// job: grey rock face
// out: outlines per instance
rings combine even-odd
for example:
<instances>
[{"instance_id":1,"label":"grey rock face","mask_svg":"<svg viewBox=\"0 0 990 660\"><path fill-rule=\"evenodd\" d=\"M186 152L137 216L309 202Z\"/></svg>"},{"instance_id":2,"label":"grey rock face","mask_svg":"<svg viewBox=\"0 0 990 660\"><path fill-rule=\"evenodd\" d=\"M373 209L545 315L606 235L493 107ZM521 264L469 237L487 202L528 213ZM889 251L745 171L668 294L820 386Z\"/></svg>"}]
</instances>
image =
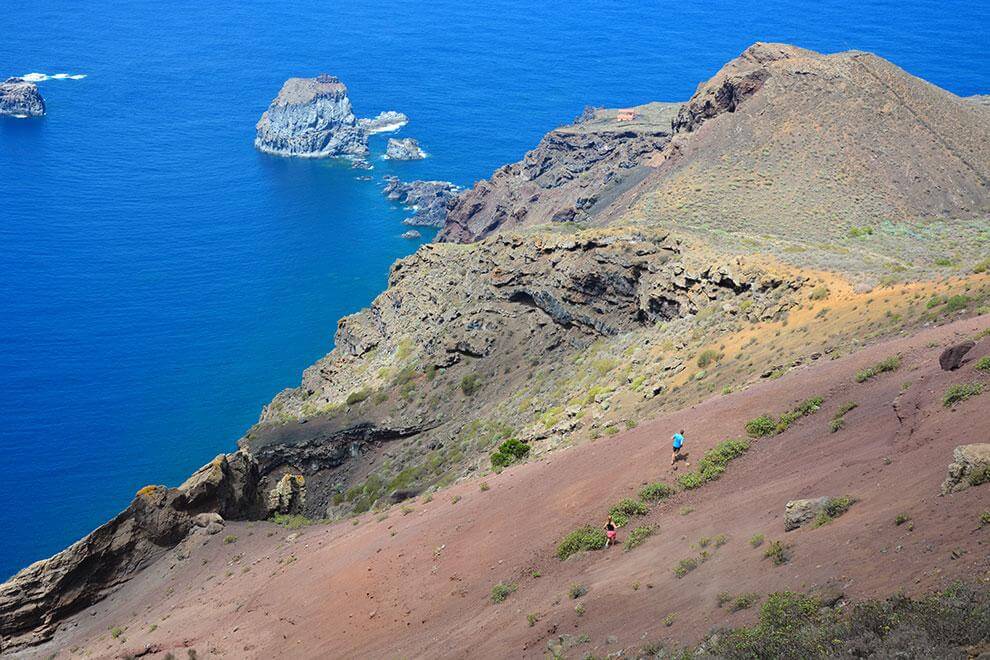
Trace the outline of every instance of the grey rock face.
<instances>
[{"instance_id":1,"label":"grey rock face","mask_svg":"<svg viewBox=\"0 0 990 660\"><path fill-rule=\"evenodd\" d=\"M962 491L970 487L990 482L990 442L957 446L954 450L953 456L954 461L949 464L947 477L941 486L941 495Z\"/></svg>"},{"instance_id":2,"label":"grey rock face","mask_svg":"<svg viewBox=\"0 0 990 660\"><path fill-rule=\"evenodd\" d=\"M415 213L405 220L405 224L416 226L443 227L446 221L448 211L461 191L459 187L449 182L441 181L421 181L403 182L395 177L386 177L386 184L382 192L388 199L399 202Z\"/></svg>"},{"instance_id":3,"label":"grey rock face","mask_svg":"<svg viewBox=\"0 0 990 660\"><path fill-rule=\"evenodd\" d=\"M408 118L404 113L393 111L386 111L381 113L374 118L364 118L358 120L358 124L368 135L397 130L408 123Z\"/></svg>"},{"instance_id":4,"label":"grey rock face","mask_svg":"<svg viewBox=\"0 0 990 660\"><path fill-rule=\"evenodd\" d=\"M785 509L784 527L785 531L791 531L800 527L814 520L817 516L824 508L829 501L829 497L822 497L815 499L803 499L786 502Z\"/></svg>"},{"instance_id":5,"label":"grey rock face","mask_svg":"<svg viewBox=\"0 0 990 660\"><path fill-rule=\"evenodd\" d=\"M35 84L18 77L11 77L0 84L0 115L5 115L19 117L37 117L46 115L46 107L43 99Z\"/></svg>"},{"instance_id":6,"label":"grey rock face","mask_svg":"<svg viewBox=\"0 0 990 660\"><path fill-rule=\"evenodd\" d=\"M398 139L390 138L387 145L386 158L396 160L418 160L426 158L427 154L421 149L417 141L412 138Z\"/></svg>"},{"instance_id":7,"label":"grey rock face","mask_svg":"<svg viewBox=\"0 0 990 660\"><path fill-rule=\"evenodd\" d=\"M360 126L352 110L346 87L339 79L328 75L322 75L315 78L290 78L257 123L255 145L260 151L282 156L311 157L364 157L368 152L365 130Z\"/></svg>"}]
</instances>

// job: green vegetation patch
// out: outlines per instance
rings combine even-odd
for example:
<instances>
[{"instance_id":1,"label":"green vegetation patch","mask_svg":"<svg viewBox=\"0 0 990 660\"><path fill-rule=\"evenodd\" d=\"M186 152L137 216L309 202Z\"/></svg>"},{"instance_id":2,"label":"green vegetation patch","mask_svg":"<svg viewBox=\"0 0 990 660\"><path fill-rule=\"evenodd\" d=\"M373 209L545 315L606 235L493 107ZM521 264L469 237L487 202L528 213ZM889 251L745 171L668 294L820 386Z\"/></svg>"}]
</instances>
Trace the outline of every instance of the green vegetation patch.
<instances>
[{"instance_id":1,"label":"green vegetation patch","mask_svg":"<svg viewBox=\"0 0 990 660\"><path fill-rule=\"evenodd\" d=\"M975 369L981 371L990 372L990 356L984 356L977 361L974 366Z\"/></svg>"},{"instance_id":2,"label":"green vegetation patch","mask_svg":"<svg viewBox=\"0 0 990 660\"><path fill-rule=\"evenodd\" d=\"M505 601L512 593L516 591L518 587L515 583L506 583L500 582L492 587L490 598L492 603L497 604Z\"/></svg>"},{"instance_id":3,"label":"green vegetation patch","mask_svg":"<svg viewBox=\"0 0 990 660\"><path fill-rule=\"evenodd\" d=\"M896 371L901 365L901 360L900 356L892 356L868 368L858 371L855 376L855 382L861 383L871 379L883 373Z\"/></svg>"},{"instance_id":4,"label":"green vegetation patch","mask_svg":"<svg viewBox=\"0 0 990 660\"><path fill-rule=\"evenodd\" d=\"M771 541L764 553L764 557L771 560L774 565L779 566L783 565L790 561L792 554L792 546L779 540Z\"/></svg>"},{"instance_id":5,"label":"green vegetation patch","mask_svg":"<svg viewBox=\"0 0 990 660\"><path fill-rule=\"evenodd\" d=\"M645 486L639 491L638 495L641 500L645 502L658 502L671 496L676 492L675 488L663 482L654 482Z\"/></svg>"},{"instance_id":6,"label":"green vegetation patch","mask_svg":"<svg viewBox=\"0 0 990 660\"><path fill-rule=\"evenodd\" d=\"M605 547L607 539L604 529L590 525L586 525L569 533L558 545L556 555L561 561L579 552L598 550Z\"/></svg>"},{"instance_id":7,"label":"green vegetation patch","mask_svg":"<svg viewBox=\"0 0 990 660\"><path fill-rule=\"evenodd\" d=\"M643 503L630 498L626 498L612 506L608 511L617 527L624 527L632 516L644 516L649 512L649 508Z\"/></svg>"},{"instance_id":8,"label":"green vegetation patch","mask_svg":"<svg viewBox=\"0 0 990 660\"><path fill-rule=\"evenodd\" d=\"M273 518L273 522L289 529L296 530L306 526L312 525L314 522L305 516L301 515L276 514Z\"/></svg>"},{"instance_id":9,"label":"green vegetation patch","mask_svg":"<svg viewBox=\"0 0 990 660\"><path fill-rule=\"evenodd\" d=\"M831 521L847 512L857 500L848 496L840 496L842 497L829 498L817 516L814 523L814 527L820 527L831 522Z\"/></svg>"},{"instance_id":10,"label":"green vegetation patch","mask_svg":"<svg viewBox=\"0 0 990 660\"><path fill-rule=\"evenodd\" d=\"M725 440L707 451L699 462L695 471L681 475L678 479L678 484L685 489L694 489L710 481L718 479L725 470L730 461L746 452L749 448L749 442L744 439Z\"/></svg>"},{"instance_id":11,"label":"green vegetation patch","mask_svg":"<svg viewBox=\"0 0 990 660\"><path fill-rule=\"evenodd\" d=\"M496 469L504 468L526 457L530 451L529 445L511 437L498 446L498 450L491 455L491 459L492 467Z\"/></svg>"},{"instance_id":12,"label":"green vegetation patch","mask_svg":"<svg viewBox=\"0 0 990 660\"><path fill-rule=\"evenodd\" d=\"M481 377L477 374L467 374L461 380L460 385L461 389L465 396L472 396L481 388L482 384Z\"/></svg>"},{"instance_id":13,"label":"green vegetation patch","mask_svg":"<svg viewBox=\"0 0 990 660\"><path fill-rule=\"evenodd\" d=\"M950 407L957 403L981 394L984 390L984 384L977 382L967 383L956 384L950 387L946 392L943 398L943 406Z\"/></svg>"},{"instance_id":14,"label":"green vegetation patch","mask_svg":"<svg viewBox=\"0 0 990 660\"><path fill-rule=\"evenodd\" d=\"M747 434L752 438L767 437L782 433L788 429L790 425L801 418L815 413L820 409L824 401L823 397L818 396L804 400L793 409L784 413L777 419L767 413L747 422L746 427Z\"/></svg>"},{"instance_id":15,"label":"green vegetation patch","mask_svg":"<svg viewBox=\"0 0 990 660\"><path fill-rule=\"evenodd\" d=\"M842 429L845 425L845 421L844 416L852 410L858 407L858 404L854 402L847 402L840 407L831 420L829 426L830 432L834 433Z\"/></svg>"},{"instance_id":16,"label":"green vegetation patch","mask_svg":"<svg viewBox=\"0 0 990 660\"><path fill-rule=\"evenodd\" d=\"M653 535L655 530L652 526L641 526L632 530L629 535L624 544L624 551L629 551L643 544L646 540L648 538Z\"/></svg>"},{"instance_id":17,"label":"green vegetation patch","mask_svg":"<svg viewBox=\"0 0 990 660\"><path fill-rule=\"evenodd\" d=\"M787 592L770 593L760 610L759 620L754 626L720 631L704 643L705 656L732 659L755 658L820 658L853 657L891 658L896 657L931 658L967 657L965 649L986 643L990 636L990 589L986 585L966 586L957 583L942 591L916 601L900 594L885 600L872 600L837 608L825 607L818 597Z\"/></svg>"}]
</instances>

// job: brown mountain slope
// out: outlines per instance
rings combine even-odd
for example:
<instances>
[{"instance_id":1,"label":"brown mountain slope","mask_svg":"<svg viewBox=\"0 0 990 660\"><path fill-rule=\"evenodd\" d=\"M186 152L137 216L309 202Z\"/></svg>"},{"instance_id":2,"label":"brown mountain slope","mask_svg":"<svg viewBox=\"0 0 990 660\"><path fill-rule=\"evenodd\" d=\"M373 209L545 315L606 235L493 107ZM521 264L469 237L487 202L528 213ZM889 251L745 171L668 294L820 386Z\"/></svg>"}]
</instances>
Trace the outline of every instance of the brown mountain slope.
<instances>
[{"instance_id":1,"label":"brown mountain slope","mask_svg":"<svg viewBox=\"0 0 990 660\"><path fill-rule=\"evenodd\" d=\"M616 653L632 658L645 642L659 639L696 642L715 624L739 625L752 621L755 613L718 607L717 595L837 587L850 599L904 590L915 595L957 579L990 579L990 527L980 527L979 513L989 505L986 484L944 497L938 495L954 446L990 438L986 393L948 408L940 400L952 383L989 380L972 366L990 350L986 331L959 371L943 372L936 361L942 347L990 328L990 317L982 316L878 345L839 360L809 366L737 394L715 398L618 435L460 484L436 496L333 525L305 527L295 533L271 523L231 523L223 535L200 535L123 587L107 601L73 618L54 641L25 653L25 657L104 657L185 655L185 648L226 657L543 657L550 644L577 644L567 657ZM656 524L655 534L629 553L618 547L560 561L553 556L562 535L584 523L600 524L609 506L655 479L672 481L666 442L672 429L686 427L692 462L722 439L742 436L746 421L763 412L779 413L814 394L825 398L821 410L799 420L779 436L757 440L717 481L678 494L620 532L623 541L637 524ZM821 527L784 532L782 514L788 499L846 494L858 500L846 514ZM899 370L856 384L854 373L894 354L903 358ZM776 567L762 555L773 539L791 544L791 562ZM699 556L704 544L710 558L680 579L673 572L680 560ZM857 403L839 432L829 433L829 420L848 401ZM491 604L490 591L500 581L517 586L503 603ZM577 602L566 595L574 583L588 588ZM755 549L749 542L754 534L764 534L764 545ZM910 524L896 525L898 514L910 516Z\"/></svg>"},{"instance_id":2,"label":"brown mountain slope","mask_svg":"<svg viewBox=\"0 0 990 660\"><path fill-rule=\"evenodd\" d=\"M528 203L514 193L541 183L526 165L547 149L543 143L519 165L508 166L461 197L440 239L469 241L505 226L538 225L556 217L591 224L641 222L735 234L733 238L771 236L807 243L829 243L844 238L852 228L867 227L878 233L897 235L925 231L932 220L944 220L971 236L985 226L990 204L990 116L984 108L912 76L879 57L858 51L826 55L782 44L755 44L701 86L672 122L673 140L657 141L654 151L640 150L624 172L629 187L612 203L533 211L542 201ZM573 178L562 184L583 191L588 182ZM556 191L553 201L559 205L565 196ZM572 196L595 197L587 191ZM659 117L656 130L664 128Z\"/></svg>"}]
</instances>

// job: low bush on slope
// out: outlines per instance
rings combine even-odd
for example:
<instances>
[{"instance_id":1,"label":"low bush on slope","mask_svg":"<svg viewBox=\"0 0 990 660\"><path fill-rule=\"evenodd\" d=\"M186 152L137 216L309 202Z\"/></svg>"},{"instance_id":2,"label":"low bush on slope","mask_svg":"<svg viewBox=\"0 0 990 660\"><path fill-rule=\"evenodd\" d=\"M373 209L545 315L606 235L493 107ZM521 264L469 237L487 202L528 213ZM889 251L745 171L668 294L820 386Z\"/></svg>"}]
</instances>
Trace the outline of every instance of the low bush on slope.
<instances>
[{"instance_id":1,"label":"low bush on slope","mask_svg":"<svg viewBox=\"0 0 990 660\"><path fill-rule=\"evenodd\" d=\"M702 656L738 660L753 658L803 659L810 658L859 657L965 658L965 647L975 648L990 641L990 589L987 585L965 586L957 583L942 591L916 601L901 594L885 600L872 600L839 608L824 607L817 597L785 592L771 594L761 608L758 624L750 627L716 631L701 647Z\"/></svg>"},{"instance_id":2,"label":"low bush on slope","mask_svg":"<svg viewBox=\"0 0 990 660\"><path fill-rule=\"evenodd\" d=\"M743 439L724 441L705 453L694 472L687 473L678 477L678 484L685 489L692 489L697 488L708 482L719 478L726 468L729 462L749 449L749 442Z\"/></svg>"},{"instance_id":3,"label":"low bush on slope","mask_svg":"<svg viewBox=\"0 0 990 660\"><path fill-rule=\"evenodd\" d=\"M777 419L770 415L766 414L749 421L746 425L747 434L752 438L767 437L782 433L788 429L791 424L802 417L810 415L818 411L824 402L823 397L812 397L802 402L792 410L784 413Z\"/></svg>"}]
</instances>

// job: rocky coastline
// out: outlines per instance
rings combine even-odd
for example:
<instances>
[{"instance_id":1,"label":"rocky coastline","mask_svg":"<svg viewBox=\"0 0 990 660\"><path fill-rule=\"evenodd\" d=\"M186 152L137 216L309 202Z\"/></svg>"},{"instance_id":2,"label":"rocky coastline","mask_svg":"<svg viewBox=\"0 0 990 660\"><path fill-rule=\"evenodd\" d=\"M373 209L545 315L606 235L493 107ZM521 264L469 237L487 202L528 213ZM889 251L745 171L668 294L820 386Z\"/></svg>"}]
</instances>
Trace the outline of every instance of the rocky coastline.
<instances>
[{"instance_id":1,"label":"rocky coastline","mask_svg":"<svg viewBox=\"0 0 990 660\"><path fill-rule=\"evenodd\" d=\"M421 181L403 182L396 177L390 176L385 178L385 185L382 192L389 200L398 202L414 214L403 221L406 225L440 228L445 225L449 211L462 189L447 181Z\"/></svg>"},{"instance_id":2,"label":"rocky coastline","mask_svg":"<svg viewBox=\"0 0 990 660\"><path fill-rule=\"evenodd\" d=\"M38 89L36 84L19 77L10 77L0 84L0 114L19 118L40 117L46 115L46 106L43 98Z\"/></svg>"},{"instance_id":3,"label":"rocky coastline","mask_svg":"<svg viewBox=\"0 0 990 660\"><path fill-rule=\"evenodd\" d=\"M704 172L721 181L726 137L711 147L712 136L735 135L741 125L774 147L779 114L810 99L814 110L821 99L808 92L809 79L831 90L840 74L859 84L842 87L844 95L880 75L910 98L928 98L904 72L850 55L822 56L788 46L756 44L700 88L688 103L657 103L616 111L589 109L579 123L550 131L520 162L504 166L465 193L449 182L387 180L382 194L414 211L405 224L442 227L442 243L428 244L392 265L387 289L364 310L339 321L332 351L305 371L299 385L276 394L233 453L215 458L179 487L146 486L124 512L63 552L30 566L0 586L0 651L50 638L61 621L100 600L137 572L189 538L215 533L224 520L265 518L279 513L324 518L364 512L452 482L458 476L489 465L489 452L510 436L543 452L581 429L593 439L653 414L666 395L673 405L690 405L716 391L715 369L723 354L706 344L721 333L753 331L756 324L777 323L784 334L790 317L836 286L766 258L733 252L725 231L714 238L651 214L664 203L682 204L685 217L693 208L682 201L707 189L698 182ZM397 113L362 121L355 117L343 83L329 75L311 79L290 79L258 123L258 150L285 156L365 158L368 135L398 124ZM943 139L990 135L986 118L940 97L938 108L957 111ZM736 349L735 385L760 376L767 359L754 340ZM783 194L741 180L710 214L715 225L757 186L762 199ZM986 139L957 145L980 179L987 179ZM808 230L782 224L760 232L761 246L777 240L793 248ZM799 361L809 342L836 344L844 337L800 337L800 349L770 345L774 359ZM890 124L866 124L878 115L870 111L861 122L875 137L891 133ZM802 162L815 162L816 142L798 144ZM809 261L814 246L801 244L794 253ZM782 365L762 376L774 379L787 370ZM649 194L672 181L663 199ZM778 216L762 209L749 220ZM759 106L769 96L779 103Z\"/></svg>"}]
</instances>

